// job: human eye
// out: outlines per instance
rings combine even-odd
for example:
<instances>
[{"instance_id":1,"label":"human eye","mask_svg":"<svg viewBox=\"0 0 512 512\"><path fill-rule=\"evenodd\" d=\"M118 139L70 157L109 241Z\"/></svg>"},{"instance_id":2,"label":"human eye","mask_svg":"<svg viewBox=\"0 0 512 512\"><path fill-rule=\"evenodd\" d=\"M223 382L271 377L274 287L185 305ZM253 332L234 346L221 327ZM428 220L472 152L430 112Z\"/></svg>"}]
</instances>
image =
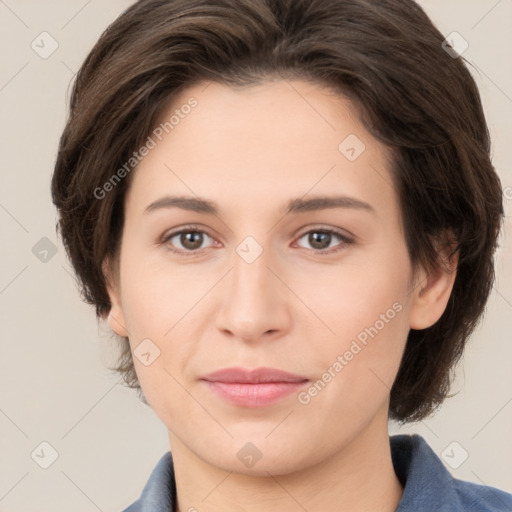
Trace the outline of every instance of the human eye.
<instances>
[{"instance_id":1,"label":"human eye","mask_svg":"<svg viewBox=\"0 0 512 512\"><path fill-rule=\"evenodd\" d=\"M214 239L197 226L192 225L190 226L186 226L163 235L160 243L173 252L187 256L194 256L202 251L204 242L209 239L213 241Z\"/></svg>"},{"instance_id":2,"label":"human eye","mask_svg":"<svg viewBox=\"0 0 512 512\"><path fill-rule=\"evenodd\" d=\"M161 239L160 244L165 246L169 251L186 256L192 256L200 254L205 249L209 247L204 245L210 240L210 248L217 243L215 239L197 225L188 225L164 234ZM300 241L305 238L307 244L311 245L310 250L315 253L324 255L339 252L355 241L345 234L332 228L318 227L305 232L300 235L297 242L299 246L308 249ZM338 240L338 244L332 244Z\"/></svg>"},{"instance_id":3,"label":"human eye","mask_svg":"<svg viewBox=\"0 0 512 512\"><path fill-rule=\"evenodd\" d=\"M347 246L354 243L354 240L340 231L329 228L324 228L322 227L309 230L300 235L299 240L300 240L306 237L306 243L311 245L313 253L324 254L330 254L338 252L342 250ZM339 243L333 247L331 243L337 239ZM299 244L300 248L305 246Z\"/></svg>"}]
</instances>

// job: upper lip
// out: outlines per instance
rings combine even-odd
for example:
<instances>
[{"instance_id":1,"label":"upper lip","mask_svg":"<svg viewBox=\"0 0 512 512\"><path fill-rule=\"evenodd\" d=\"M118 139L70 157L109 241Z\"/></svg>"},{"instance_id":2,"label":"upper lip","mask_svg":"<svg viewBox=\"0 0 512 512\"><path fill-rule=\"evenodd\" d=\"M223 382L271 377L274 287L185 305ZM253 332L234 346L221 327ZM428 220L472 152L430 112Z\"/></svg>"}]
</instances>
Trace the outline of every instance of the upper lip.
<instances>
[{"instance_id":1,"label":"upper lip","mask_svg":"<svg viewBox=\"0 0 512 512\"><path fill-rule=\"evenodd\" d=\"M253 369L235 368L225 368L211 373L203 377L203 380L212 382L235 383L248 383L255 384L260 383L283 382L303 382L308 380L306 377L290 373L279 369L263 367Z\"/></svg>"}]
</instances>

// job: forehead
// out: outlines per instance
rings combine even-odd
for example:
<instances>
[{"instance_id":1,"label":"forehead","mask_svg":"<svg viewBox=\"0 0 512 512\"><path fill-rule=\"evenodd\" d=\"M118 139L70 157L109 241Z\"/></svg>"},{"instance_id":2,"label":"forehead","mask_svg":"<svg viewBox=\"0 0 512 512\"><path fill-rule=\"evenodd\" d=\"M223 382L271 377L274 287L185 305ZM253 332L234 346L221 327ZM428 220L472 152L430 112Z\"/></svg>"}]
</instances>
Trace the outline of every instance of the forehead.
<instances>
[{"instance_id":1,"label":"forehead","mask_svg":"<svg viewBox=\"0 0 512 512\"><path fill-rule=\"evenodd\" d=\"M396 203L389 169L390 155L389 150L370 135L358 118L358 110L348 99L320 85L298 80L288 81L268 81L255 86L235 88L212 82L202 82L182 91L162 113L156 127L158 137L152 136L157 144L135 169L128 200L141 212L142 202L145 207L165 193L217 198L220 205L225 201L239 208L268 208L270 200L281 206L291 198L312 194L336 193L352 196L368 202Z\"/></svg>"}]
</instances>

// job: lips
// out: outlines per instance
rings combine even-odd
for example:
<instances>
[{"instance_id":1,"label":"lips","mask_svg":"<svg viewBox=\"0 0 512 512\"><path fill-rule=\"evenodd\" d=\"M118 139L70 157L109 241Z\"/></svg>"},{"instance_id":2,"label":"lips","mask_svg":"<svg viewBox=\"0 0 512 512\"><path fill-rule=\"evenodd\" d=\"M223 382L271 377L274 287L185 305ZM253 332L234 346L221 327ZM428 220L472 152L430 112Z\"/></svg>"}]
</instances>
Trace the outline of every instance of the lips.
<instances>
[{"instance_id":1,"label":"lips","mask_svg":"<svg viewBox=\"0 0 512 512\"><path fill-rule=\"evenodd\" d=\"M285 398L305 385L309 381L306 377L294 374L277 369L264 367L251 370L240 368L227 368L216 371L207 375L202 378L210 390L223 399L235 405L247 407L261 407L273 404Z\"/></svg>"},{"instance_id":2,"label":"lips","mask_svg":"<svg viewBox=\"0 0 512 512\"><path fill-rule=\"evenodd\" d=\"M263 367L252 370L248 370L241 368L228 368L219 370L207 375L202 379L212 382L237 383L242 383L253 384L275 382L286 382L290 383L303 382L309 380L305 377L301 376L273 368L267 368Z\"/></svg>"}]
</instances>

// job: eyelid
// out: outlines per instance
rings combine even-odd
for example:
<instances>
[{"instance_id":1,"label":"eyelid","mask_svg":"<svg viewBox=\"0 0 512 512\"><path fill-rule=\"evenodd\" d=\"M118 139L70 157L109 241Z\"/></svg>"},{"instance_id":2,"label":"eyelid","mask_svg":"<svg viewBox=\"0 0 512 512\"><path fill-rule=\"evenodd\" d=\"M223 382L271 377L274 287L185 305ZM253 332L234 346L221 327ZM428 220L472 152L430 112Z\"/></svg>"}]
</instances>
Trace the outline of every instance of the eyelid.
<instances>
[{"instance_id":1,"label":"eyelid","mask_svg":"<svg viewBox=\"0 0 512 512\"><path fill-rule=\"evenodd\" d=\"M330 232L334 233L343 238L347 240L355 241L356 237L351 233L346 230L327 225L308 225L302 232L302 228L299 230L297 235L294 235L298 238L300 238L306 234L312 231L317 231Z\"/></svg>"}]
</instances>

